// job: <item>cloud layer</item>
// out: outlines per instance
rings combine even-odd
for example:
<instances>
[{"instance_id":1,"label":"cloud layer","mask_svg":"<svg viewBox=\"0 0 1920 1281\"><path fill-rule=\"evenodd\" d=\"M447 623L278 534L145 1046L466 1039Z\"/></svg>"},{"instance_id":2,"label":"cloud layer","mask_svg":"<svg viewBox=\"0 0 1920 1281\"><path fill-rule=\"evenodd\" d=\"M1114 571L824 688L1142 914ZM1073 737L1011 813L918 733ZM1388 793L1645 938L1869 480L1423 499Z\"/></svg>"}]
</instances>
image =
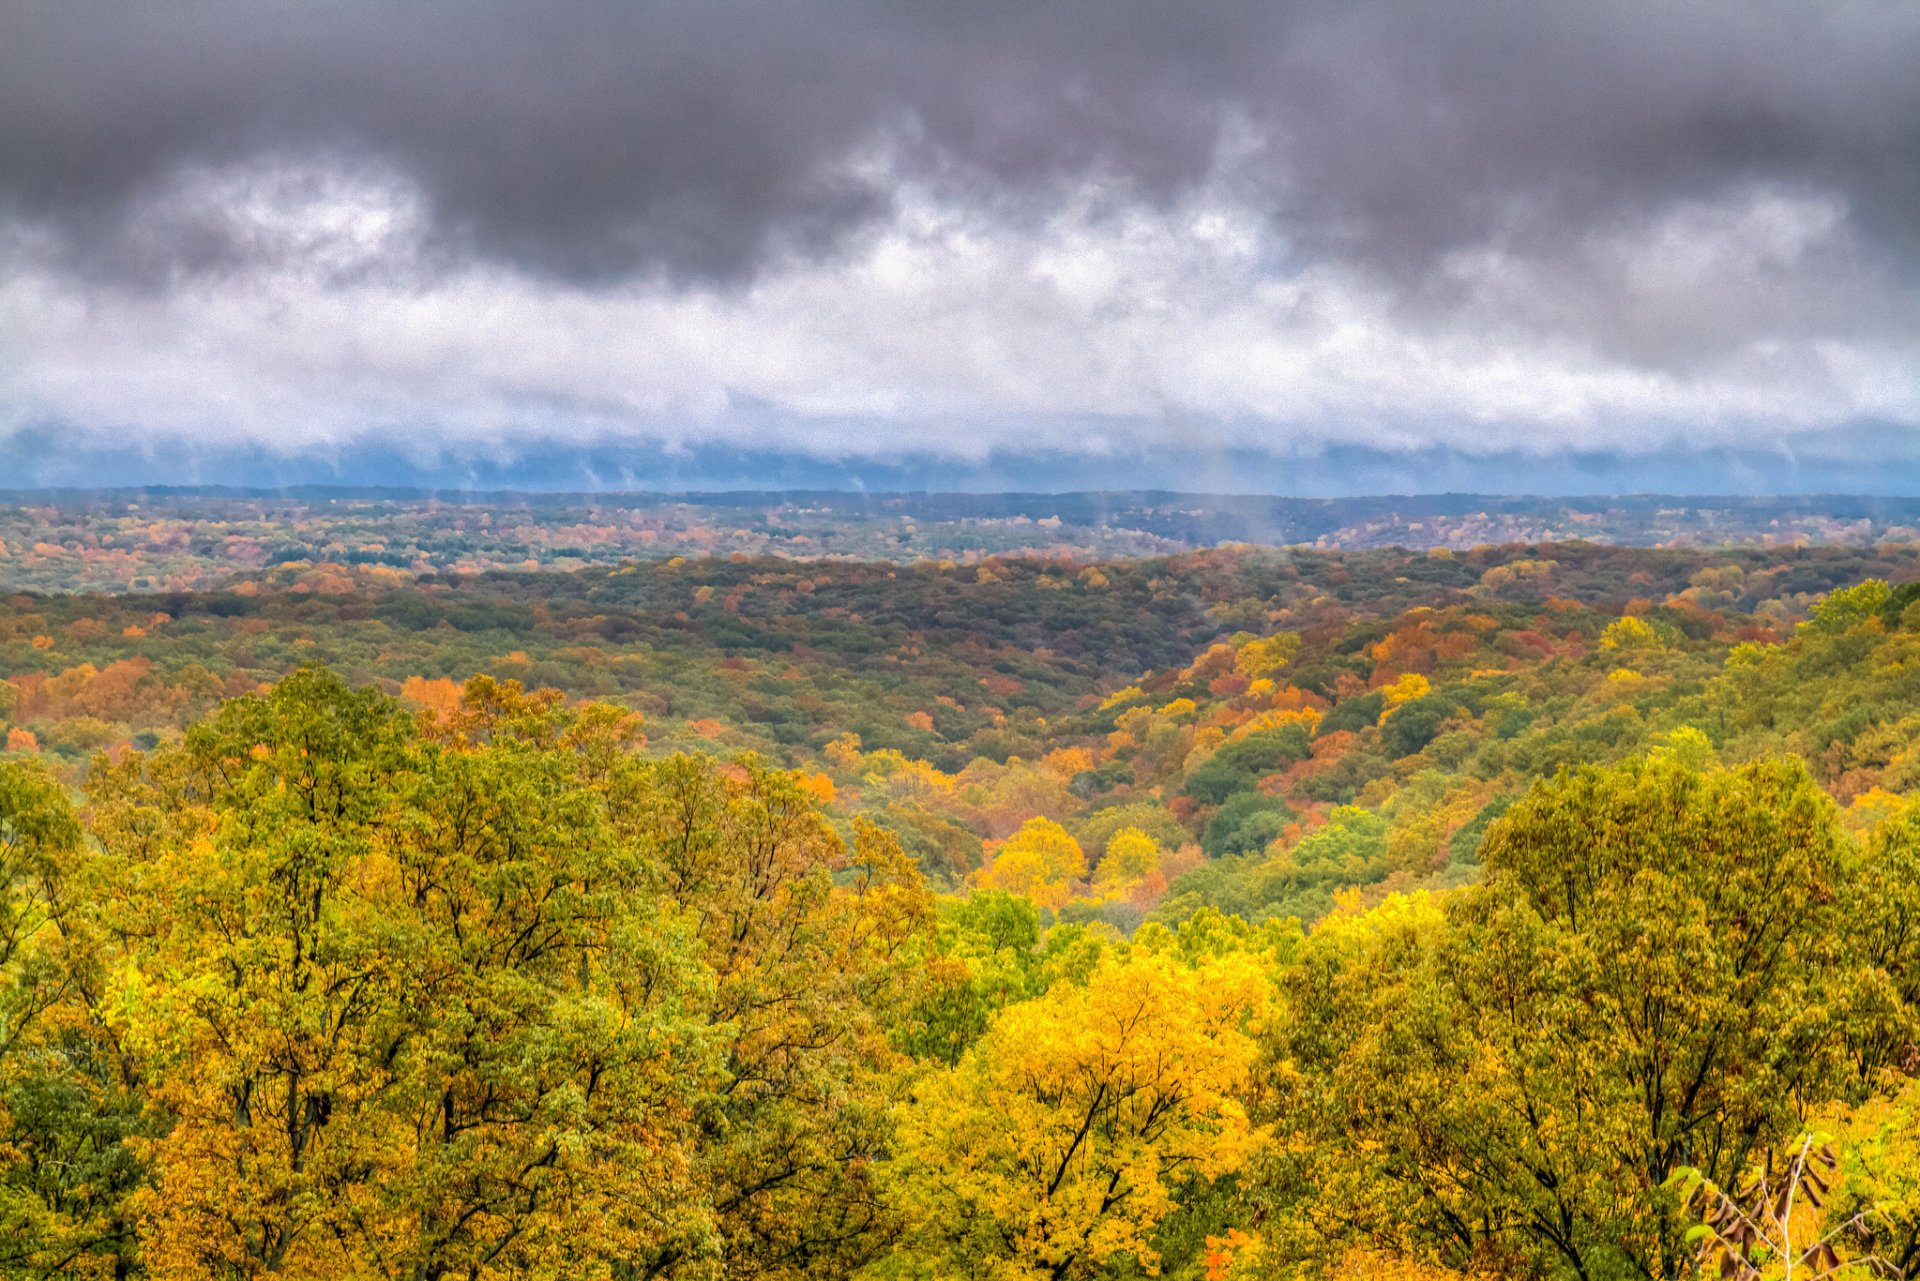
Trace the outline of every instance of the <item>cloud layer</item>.
<instances>
[{"instance_id":1,"label":"cloud layer","mask_svg":"<svg viewBox=\"0 0 1920 1281\"><path fill-rule=\"evenodd\" d=\"M0 20L0 431L53 427L130 439L244 442L294 453L372 438L422 450L527 439L784 449L827 456L1364 448L1530 454L1748 444L1866 422L1920 424L1920 9L1891 3L1271 3L1151 4L1138 0L473 4L123 5L78 1L11 6Z\"/></svg>"}]
</instances>

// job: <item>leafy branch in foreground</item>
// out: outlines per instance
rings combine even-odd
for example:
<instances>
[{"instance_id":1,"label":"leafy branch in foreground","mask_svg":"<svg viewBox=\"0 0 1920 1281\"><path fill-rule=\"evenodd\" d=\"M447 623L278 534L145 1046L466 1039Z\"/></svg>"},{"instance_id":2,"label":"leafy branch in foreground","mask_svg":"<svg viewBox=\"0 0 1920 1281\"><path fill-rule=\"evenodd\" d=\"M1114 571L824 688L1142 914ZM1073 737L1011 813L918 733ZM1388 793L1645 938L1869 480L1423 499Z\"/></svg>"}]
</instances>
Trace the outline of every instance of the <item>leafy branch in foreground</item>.
<instances>
[{"instance_id":1,"label":"leafy branch in foreground","mask_svg":"<svg viewBox=\"0 0 1920 1281\"><path fill-rule=\"evenodd\" d=\"M1666 1185L1678 1189L1682 1209L1692 1210L1697 1204L1701 1221L1687 1231L1686 1242L1694 1247L1701 1272L1728 1281L1825 1281L1829 1278L1868 1276L1899 1278L1905 1273L1875 1252L1875 1209L1867 1207L1835 1223L1829 1220L1827 1201L1840 1177L1838 1156L1829 1135L1802 1134L1785 1168L1776 1175L1763 1171L1722 1188L1691 1166L1676 1169Z\"/></svg>"}]
</instances>

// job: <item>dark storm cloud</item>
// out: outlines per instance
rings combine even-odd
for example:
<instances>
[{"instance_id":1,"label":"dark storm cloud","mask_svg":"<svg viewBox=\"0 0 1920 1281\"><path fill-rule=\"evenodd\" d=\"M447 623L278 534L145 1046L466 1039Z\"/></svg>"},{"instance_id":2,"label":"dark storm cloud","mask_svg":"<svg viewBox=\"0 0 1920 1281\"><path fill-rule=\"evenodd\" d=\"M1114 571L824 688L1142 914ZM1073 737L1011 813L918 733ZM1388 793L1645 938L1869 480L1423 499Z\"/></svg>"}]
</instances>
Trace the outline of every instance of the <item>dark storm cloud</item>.
<instances>
[{"instance_id":1,"label":"dark storm cloud","mask_svg":"<svg viewBox=\"0 0 1920 1281\"><path fill-rule=\"evenodd\" d=\"M824 253L889 212L897 178L917 179L1006 215L1044 206L1062 182L1105 178L1116 201L1168 201L1214 174L1222 139L1238 137L1247 151L1230 176L1299 253L1362 264L1418 295L1447 251L1486 244L1545 260L1576 252L1583 239L1683 203L1761 187L1837 200L1875 273L1907 274L1920 240L1920 6L1898 2L1545 4L1537 2L1148 3L1144 0L678 0L674 3L147 3L13 0L0 11L0 205L96 271L157 277L274 254L274 244L235 243L218 223L154 217L154 198L185 176L252 162L318 159L389 175L423 196L434 252L588 284L657 273L683 282L747 280L774 255ZM847 164L862 147L891 147L893 170L864 175Z\"/></svg>"}]
</instances>

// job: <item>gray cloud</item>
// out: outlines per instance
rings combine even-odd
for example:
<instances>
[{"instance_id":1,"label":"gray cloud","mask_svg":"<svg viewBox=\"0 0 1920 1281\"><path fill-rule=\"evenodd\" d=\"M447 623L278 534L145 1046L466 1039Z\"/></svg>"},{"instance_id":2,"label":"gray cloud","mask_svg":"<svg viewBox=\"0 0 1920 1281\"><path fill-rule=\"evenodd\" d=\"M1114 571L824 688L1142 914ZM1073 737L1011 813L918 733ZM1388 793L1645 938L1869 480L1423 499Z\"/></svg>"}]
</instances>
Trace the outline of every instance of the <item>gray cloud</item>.
<instances>
[{"instance_id":1,"label":"gray cloud","mask_svg":"<svg viewBox=\"0 0 1920 1281\"><path fill-rule=\"evenodd\" d=\"M311 443L411 422L482 435L625 430L658 442L714 433L868 454L899 425L935 449L1071 448L1101 421L1107 449L1197 432L1236 448L1273 438L1420 447L1652 449L1687 432L1800 431L1849 420L1920 421L1920 7L1894 0L1610 0L1602 5L1466 0L557 0L544 3L15 0L0 13L0 365L0 430L40 422ZM777 431L736 405L772 405Z\"/></svg>"},{"instance_id":2,"label":"gray cloud","mask_svg":"<svg viewBox=\"0 0 1920 1281\"><path fill-rule=\"evenodd\" d=\"M914 177L939 177L984 200L1021 203L1064 178L1105 173L1138 198L1168 199L1208 177L1229 126L1249 128L1261 152L1242 171L1298 246L1421 276L1446 252L1490 240L1540 254L1596 228L1748 183L1833 194L1872 250L1909 255L1920 229L1920 9L1891 1L1543 4L1520 0L1185 4L1143 0L702 0L698 3L400 4L116 3L20 0L0 23L0 197L112 266L164 271L220 263L247 247L128 234L141 202L184 168L316 153L384 167L424 192L440 247L578 281L661 272L679 279L741 279L777 253L820 251L887 214L890 190L845 169L856 150L891 137Z\"/></svg>"}]
</instances>

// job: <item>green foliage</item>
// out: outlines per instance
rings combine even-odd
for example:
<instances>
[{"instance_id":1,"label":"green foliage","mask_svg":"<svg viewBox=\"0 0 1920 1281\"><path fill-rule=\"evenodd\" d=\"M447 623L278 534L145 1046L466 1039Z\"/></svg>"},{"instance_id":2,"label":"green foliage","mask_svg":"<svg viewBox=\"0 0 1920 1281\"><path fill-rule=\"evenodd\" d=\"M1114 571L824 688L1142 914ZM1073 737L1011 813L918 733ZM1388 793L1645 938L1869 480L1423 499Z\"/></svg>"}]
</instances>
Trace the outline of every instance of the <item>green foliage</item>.
<instances>
[{"instance_id":1,"label":"green foliage","mask_svg":"<svg viewBox=\"0 0 1920 1281\"><path fill-rule=\"evenodd\" d=\"M121 1273L137 1266L138 1251L125 1210L147 1173L131 1141L152 1137L156 1121L144 1114L133 1071L100 1013L104 979L100 939L88 919L95 869L68 795L37 763L0 761L0 1137L0 1268L11 1277L54 1277L84 1272Z\"/></svg>"},{"instance_id":2,"label":"green foliage","mask_svg":"<svg viewBox=\"0 0 1920 1281\"><path fill-rule=\"evenodd\" d=\"M1373 1156L1333 1176L1349 1196L1356 1180L1369 1184L1381 1232L1410 1233L1460 1261L1486 1251L1518 1250L1537 1267L1594 1276L1671 1275L1685 1264L1684 1225L1643 1189L1688 1163L1725 1182L1762 1150L1794 1133L1801 1109L1844 1097L1859 1078L1846 1065L1846 1010L1861 976L1849 957L1850 922L1840 910L1857 865L1836 825L1834 807L1797 762L1777 760L1703 772L1680 761L1656 758L1565 774L1537 788L1493 826L1482 849L1488 877L1413 940L1377 958L1343 952L1344 933L1311 942L1296 999L1325 1010L1323 1030L1291 1043L1308 1076L1309 1109L1341 1133L1373 1136ZM1465 1166L1475 1173L1464 1183L1446 1175Z\"/></svg>"},{"instance_id":3,"label":"green foliage","mask_svg":"<svg viewBox=\"0 0 1920 1281\"><path fill-rule=\"evenodd\" d=\"M850 847L836 835L802 780L752 761L637 757L631 716L476 678L450 717L427 719L321 670L303 670L265 694L238 698L153 757L97 762L90 783L92 853L64 793L37 765L0 764L0 849L9 875L0 914L8 1035L0 1044L0 1211L13 1272L445 1276L682 1275L717 1267L790 1277L856 1266L884 1243L887 1223L848 1209L867 1204L901 1059L889 1046L897 1011L927 991L931 903L898 846L861 821Z\"/></svg>"},{"instance_id":4,"label":"green foliage","mask_svg":"<svg viewBox=\"0 0 1920 1281\"><path fill-rule=\"evenodd\" d=\"M1300 838L1289 849L1276 847L1237 858L1220 858L1177 879L1156 917L1165 921L1183 921L1204 910L1218 910L1256 922L1292 918L1311 920L1330 911L1336 890L1379 884L1389 873L1388 820L1375 812L1351 806L1335 808L1327 823Z\"/></svg>"},{"instance_id":5,"label":"green foliage","mask_svg":"<svg viewBox=\"0 0 1920 1281\"><path fill-rule=\"evenodd\" d=\"M1252 791L1243 791L1230 795L1208 823L1201 841L1202 848L1211 858L1260 852L1279 837L1296 815L1282 802Z\"/></svg>"},{"instance_id":6,"label":"green foliage","mask_svg":"<svg viewBox=\"0 0 1920 1281\"><path fill-rule=\"evenodd\" d=\"M1380 879L1386 872L1388 823L1380 815L1352 806L1335 808L1327 824L1301 838L1292 848L1276 858L1271 871L1273 882L1290 888L1325 887L1366 884Z\"/></svg>"},{"instance_id":7,"label":"green foliage","mask_svg":"<svg viewBox=\"0 0 1920 1281\"><path fill-rule=\"evenodd\" d=\"M1183 793L1203 803L1220 804L1236 793L1248 792L1264 777L1306 757L1310 750L1307 730L1295 724L1281 730L1258 733L1224 744L1186 777Z\"/></svg>"},{"instance_id":8,"label":"green foliage","mask_svg":"<svg viewBox=\"0 0 1920 1281\"><path fill-rule=\"evenodd\" d=\"M990 889L941 904L937 936L938 955L945 964L938 983L905 1018L895 1035L902 1048L915 1058L953 1065L984 1032L994 1012L1037 995L1049 981L1041 946L1043 932L1038 908L1029 900Z\"/></svg>"},{"instance_id":9,"label":"green foliage","mask_svg":"<svg viewBox=\"0 0 1920 1281\"><path fill-rule=\"evenodd\" d=\"M1164 849L1176 848L1190 839L1187 829L1163 807L1155 803L1135 802L1097 810L1082 821L1075 830L1075 835L1090 857L1096 861L1103 857L1108 843L1115 833L1133 827L1143 832Z\"/></svg>"},{"instance_id":10,"label":"green foliage","mask_svg":"<svg viewBox=\"0 0 1920 1281\"><path fill-rule=\"evenodd\" d=\"M1396 708L1386 717L1381 729L1381 741L1386 755L1395 760L1416 754L1427 747L1450 719L1461 714L1471 714L1471 700L1459 694L1450 692L1417 698Z\"/></svg>"},{"instance_id":11,"label":"green foliage","mask_svg":"<svg viewBox=\"0 0 1920 1281\"><path fill-rule=\"evenodd\" d=\"M1362 731L1377 724L1385 707L1384 698L1377 690L1369 693L1341 700L1320 722L1317 732L1322 735L1344 731Z\"/></svg>"},{"instance_id":12,"label":"green foliage","mask_svg":"<svg viewBox=\"0 0 1920 1281\"><path fill-rule=\"evenodd\" d=\"M1878 579L1869 579L1856 585L1831 592L1816 605L1806 625L1816 631L1831 633L1843 632L1859 625L1869 618L1879 616L1890 604L1892 593L1888 583Z\"/></svg>"},{"instance_id":13,"label":"green foliage","mask_svg":"<svg viewBox=\"0 0 1920 1281\"><path fill-rule=\"evenodd\" d=\"M1510 808L1515 797L1503 795L1488 802L1466 823L1459 828L1449 840L1450 861L1457 865L1480 863L1480 847L1493 823Z\"/></svg>"}]
</instances>

